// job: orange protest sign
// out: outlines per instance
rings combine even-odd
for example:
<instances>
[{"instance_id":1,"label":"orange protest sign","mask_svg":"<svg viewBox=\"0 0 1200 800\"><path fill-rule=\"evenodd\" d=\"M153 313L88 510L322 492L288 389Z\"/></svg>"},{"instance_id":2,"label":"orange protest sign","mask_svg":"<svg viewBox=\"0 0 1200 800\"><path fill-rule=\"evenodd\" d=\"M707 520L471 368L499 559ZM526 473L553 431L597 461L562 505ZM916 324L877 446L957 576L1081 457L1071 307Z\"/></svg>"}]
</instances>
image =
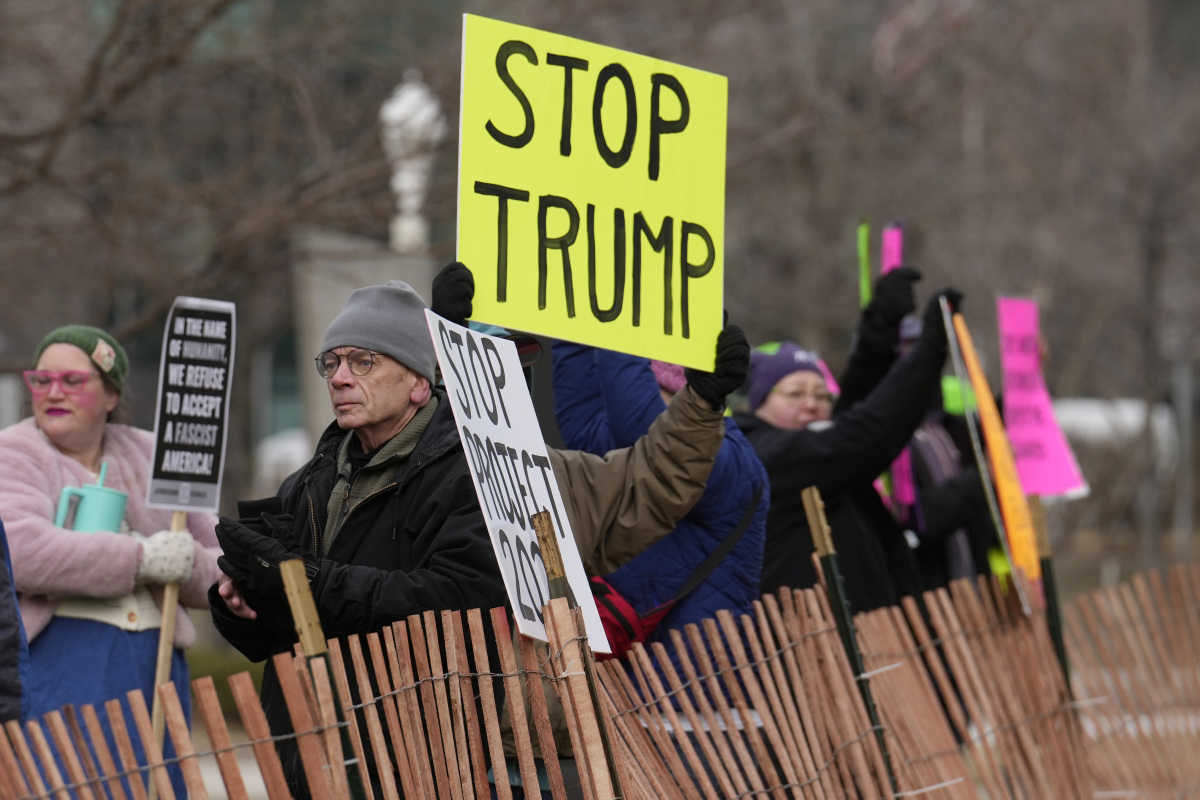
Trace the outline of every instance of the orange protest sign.
<instances>
[{"instance_id":1,"label":"orange protest sign","mask_svg":"<svg viewBox=\"0 0 1200 800\"><path fill-rule=\"evenodd\" d=\"M1041 572L1035 533L1031 512L1017 473L1013 452L992 393L980 363L964 319L960 314L954 314L953 322L963 360L976 398L990 465L1007 539L1007 550L1015 571L1022 572L1028 586L1035 587L1040 584Z\"/></svg>"}]
</instances>

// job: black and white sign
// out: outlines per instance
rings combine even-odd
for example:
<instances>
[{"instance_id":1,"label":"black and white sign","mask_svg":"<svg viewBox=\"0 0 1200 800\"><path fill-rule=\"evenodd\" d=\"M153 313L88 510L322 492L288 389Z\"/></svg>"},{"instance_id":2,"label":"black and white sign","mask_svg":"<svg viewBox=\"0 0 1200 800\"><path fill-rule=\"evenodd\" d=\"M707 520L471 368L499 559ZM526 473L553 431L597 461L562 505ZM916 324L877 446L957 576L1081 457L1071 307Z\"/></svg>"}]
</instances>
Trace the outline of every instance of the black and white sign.
<instances>
[{"instance_id":1,"label":"black and white sign","mask_svg":"<svg viewBox=\"0 0 1200 800\"><path fill-rule=\"evenodd\" d=\"M598 653L610 651L556 481L515 344L506 339L485 335L454 324L427 310L427 317L447 392L471 470L472 477L520 632L546 642L542 607L549 602L548 580L538 540L530 518L539 511L550 510L566 577L583 612L590 648Z\"/></svg>"},{"instance_id":2,"label":"black and white sign","mask_svg":"<svg viewBox=\"0 0 1200 800\"><path fill-rule=\"evenodd\" d=\"M154 467L148 491L147 506L179 510L218 511L227 433L228 405L233 370L235 337L235 307L233 303L180 296L175 301L168 316L161 358L156 418Z\"/></svg>"}]
</instances>

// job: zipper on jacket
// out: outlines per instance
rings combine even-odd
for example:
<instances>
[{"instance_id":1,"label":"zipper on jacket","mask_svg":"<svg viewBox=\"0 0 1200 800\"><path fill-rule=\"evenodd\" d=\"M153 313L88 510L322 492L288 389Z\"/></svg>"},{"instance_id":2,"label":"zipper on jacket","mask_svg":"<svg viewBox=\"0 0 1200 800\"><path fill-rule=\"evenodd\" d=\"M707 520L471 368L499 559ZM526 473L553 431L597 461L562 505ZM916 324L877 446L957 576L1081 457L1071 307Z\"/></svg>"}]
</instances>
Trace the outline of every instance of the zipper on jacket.
<instances>
[{"instance_id":1,"label":"zipper on jacket","mask_svg":"<svg viewBox=\"0 0 1200 800\"><path fill-rule=\"evenodd\" d=\"M354 508L356 510L366 504L367 501L394 488L398 485L394 482L362 498ZM346 496L340 516L338 525L334 530L339 533L341 527L352 512L348 509L349 501L349 485L346 491ZM395 537L395 527L393 530L393 541Z\"/></svg>"},{"instance_id":2,"label":"zipper on jacket","mask_svg":"<svg viewBox=\"0 0 1200 800\"><path fill-rule=\"evenodd\" d=\"M310 511L310 527L312 532L313 548L313 556L319 558L321 555L319 545L319 538L315 516L315 507L310 493L306 493Z\"/></svg>"}]
</instances>

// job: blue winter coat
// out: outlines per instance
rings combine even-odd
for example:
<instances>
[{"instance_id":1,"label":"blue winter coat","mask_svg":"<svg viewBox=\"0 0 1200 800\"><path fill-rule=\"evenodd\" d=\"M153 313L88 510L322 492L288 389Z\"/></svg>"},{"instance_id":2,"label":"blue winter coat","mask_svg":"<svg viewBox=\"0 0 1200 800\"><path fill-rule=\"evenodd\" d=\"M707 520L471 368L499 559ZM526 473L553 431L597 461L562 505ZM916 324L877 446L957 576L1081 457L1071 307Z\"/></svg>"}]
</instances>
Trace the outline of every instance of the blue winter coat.
<instances>
[{"instance_id":1,"label":"blue winter coat","mask_svg":"<svg viewBox=\"0 0 1200 800\"><path fill-rule=\"evenodd\" d=\"M731 419L726 417L726 434L703 496L671 533L606 577L610 583L642 613L670 600L707 556L737 527L760 486L763 494L749 527L730 553L702 583L665 616L649 640L670 642L669 631L714 616L718 610L728 609L737 614L752 612L752 604L758 598L770 491L766 471L749 442ZM633 444L666 407L647 359L566 343L554 344L554 382L557 422L566 447L601 454Z\"/></svg>"}]
</instances>

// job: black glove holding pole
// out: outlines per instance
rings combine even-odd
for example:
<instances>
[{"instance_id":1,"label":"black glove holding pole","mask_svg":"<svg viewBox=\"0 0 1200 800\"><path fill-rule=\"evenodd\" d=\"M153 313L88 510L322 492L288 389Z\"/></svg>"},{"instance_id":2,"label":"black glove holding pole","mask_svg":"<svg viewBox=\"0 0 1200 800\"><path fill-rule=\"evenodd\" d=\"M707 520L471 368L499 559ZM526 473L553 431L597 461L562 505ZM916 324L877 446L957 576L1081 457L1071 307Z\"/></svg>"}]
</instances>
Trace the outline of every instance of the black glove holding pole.
<instances>
[{"instance_id":1,"label":"black glove holding pole","mask_svg":"<svg viewBox=\"0 0 1200 800\"><path fill-rule=\"evenodd\" d=\"M441 269L433 280L431 311L454 323L466 327L472 314L473 298L475 287L472 273L469 268L459 262L454 262Z\"/></svg>"},{"instance_id":2,"label":"black glove holding pole","mask_svg":"<svg viewBox=\"0 0 1200 800\"><path fill-rule=\"evenodd\" d=\"M927 302L923 316L923 326L918 342L933 351L945 354L947 347L946 330L941 311L940 298L945 297L952 313L957 313L961 308L963 300L963 294L954 288L946 288L933 295Z\"/></svg>"},{"instance_id":3,"label":"black glove holding pole","mask_svg":"<svg viewBox=\"0 0 1200 800\"><path fill-rule=\"evenodd\" d=\"M690 368L684 370L688 385L715 410L719 411L724 408L726 397L745 383L748 372L750 360L750 347L743 331L739 326L726 324L717 337L716 350L716 361L714 371L710 373Z\"/></svg>"}]
</instances>

